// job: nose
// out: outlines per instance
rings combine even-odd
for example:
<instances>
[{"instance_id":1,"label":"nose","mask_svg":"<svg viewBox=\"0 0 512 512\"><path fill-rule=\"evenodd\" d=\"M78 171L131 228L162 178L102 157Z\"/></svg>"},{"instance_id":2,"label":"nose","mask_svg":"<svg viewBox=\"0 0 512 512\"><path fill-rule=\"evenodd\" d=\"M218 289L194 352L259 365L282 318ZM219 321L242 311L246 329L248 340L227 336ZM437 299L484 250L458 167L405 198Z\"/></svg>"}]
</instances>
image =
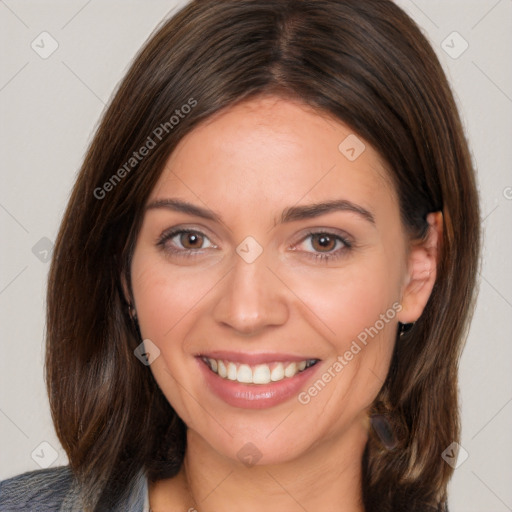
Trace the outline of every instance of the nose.
<instances>
[{"instance_id":1,"label":"nose","mask_svg":"<svg viewBox=\"0 0 512 512\"><path fill-rule=\"evenodd\" d=\"M267 266L266 261L262 254L255 262L248 263L238 256L234 255L234 267L223 280L224 284L217 292L219 297L213 309L214 320L223 326L233 329L240 334L253 336L272 326L283 325L288 320L289 312L286 297L286 288Z\"/></svg>"}]
</instances>

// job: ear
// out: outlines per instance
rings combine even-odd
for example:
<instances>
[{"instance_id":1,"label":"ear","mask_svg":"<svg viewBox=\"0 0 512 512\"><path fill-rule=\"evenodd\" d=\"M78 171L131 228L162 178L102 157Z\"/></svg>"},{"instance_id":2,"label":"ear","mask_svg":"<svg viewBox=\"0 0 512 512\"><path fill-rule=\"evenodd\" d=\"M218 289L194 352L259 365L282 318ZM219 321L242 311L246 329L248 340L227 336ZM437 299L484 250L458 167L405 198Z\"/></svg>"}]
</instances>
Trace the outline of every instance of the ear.
<instances>
[{"instance_id":1,"label":"ear","mask_svg":"<svg viewBox=\"0 0 512 512\"><path fill-rule=\"evenodd\" d=\"M402 289L402 299L401 301L402 309L397 316L399 321L404 324L415 322L421 315L434 287L437 274L437 266L441 250L441 244L443 232L443 217L441 211L428 214L426 219L429 225L428 231L426 239L413 243L410 249L408 259L408 269L406 281Z\"/></svg>"}]
</instances>

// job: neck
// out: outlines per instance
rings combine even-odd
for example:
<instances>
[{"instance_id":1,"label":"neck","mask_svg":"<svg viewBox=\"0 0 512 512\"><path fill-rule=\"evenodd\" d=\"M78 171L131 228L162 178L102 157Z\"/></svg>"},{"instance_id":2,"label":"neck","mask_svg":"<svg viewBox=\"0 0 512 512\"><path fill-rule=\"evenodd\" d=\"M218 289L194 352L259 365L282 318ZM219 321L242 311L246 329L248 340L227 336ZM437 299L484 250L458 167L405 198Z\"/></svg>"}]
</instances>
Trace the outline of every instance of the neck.
<instances>
[{"instance_id":1,"label":"neck","mask_svg":"<svg viewBox=\"0 0 512 512\"><path fill-rule=\"evenodd\" d=\"M172 479L160 481L154 485L150 494L152 509L156 512L171 504L179 504L180 510L203 512L211 512L215 510L229 510L235 508L239 512L251 512L263 510L267 512L280 512L284 510L291 512L318 511L364 512L362 501L362 457L368 434L360 424L355 424L338 439L327 439L298 458L280 464L248 467L239 462L222 456L193 431L187 433L187 452L180 473Z\"/></svg>"}]
</instances>

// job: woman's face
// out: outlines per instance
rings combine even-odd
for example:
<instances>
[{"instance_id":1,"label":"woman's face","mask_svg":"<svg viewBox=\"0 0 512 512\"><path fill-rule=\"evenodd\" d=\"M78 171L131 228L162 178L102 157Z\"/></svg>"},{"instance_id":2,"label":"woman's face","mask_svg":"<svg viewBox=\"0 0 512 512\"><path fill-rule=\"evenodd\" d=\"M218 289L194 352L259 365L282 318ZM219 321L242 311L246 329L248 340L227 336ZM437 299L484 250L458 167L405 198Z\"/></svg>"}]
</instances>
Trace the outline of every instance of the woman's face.
<instances>
[{"instance_id":1,"label":"woman's face","mask_svg":"<svg viewBox=\"0 0 512 512\"><path fill-rule=\"evenodd\" d=\"M397 198L378 154L342 124L298 103L273 97L261 97L225 110L187 135L172 154L149 199L132 262L132 286L139 325L149 353L155 345L161 353L149 366L164 394L195 437L211 450L235 460L269 463L284 462L341 439L347 431L365 437L367 411L385 380L393 349L398 321L410 321L415 309L404 302L411 279L408 244L400 220Z\"/></svg>"}]
</instances>

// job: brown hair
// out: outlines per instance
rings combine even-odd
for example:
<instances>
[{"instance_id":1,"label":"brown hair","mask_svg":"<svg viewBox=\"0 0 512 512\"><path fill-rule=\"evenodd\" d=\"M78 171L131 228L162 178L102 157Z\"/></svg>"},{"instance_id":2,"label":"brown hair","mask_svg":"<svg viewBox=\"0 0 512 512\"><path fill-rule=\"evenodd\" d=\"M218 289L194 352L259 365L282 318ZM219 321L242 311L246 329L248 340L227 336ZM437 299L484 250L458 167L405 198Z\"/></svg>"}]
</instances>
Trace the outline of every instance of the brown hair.
<instances>
[{"instance_id":1,"label":"brown hair","mask_svg":"<svg viewBox=\"0 0 512 512\"><path fill-rule=\"evenodd\" d=\"M157 30L135 60L106 111L80 171L59 232L49 278L48 295L46 370L51 409L56 431L91 509L100 510L115 502L142 468L154 480L178 473L186 448L185 427L158 387L150 370L133 355L140 336L130 319L121 284L123 277L129 282L130 263L145 203L176 143L200 123L219 110L264 93L294 98L336 117L373 145L387 164L399 197L402 220L413 240L426 235L426 213L441 210L445 221L437 281L421 318L397 343L389 374L374 404L374 412L386 413L399 436L397 447L389 451L371 435L363 459L363 491L366 511L446 510L446 486L453 470L441 458L442 451L459 437L457 390L457 363L472 311L480 245L478 200L472 163L454 99L436 55L415 23L390 0L197 0L190 3ZM150 148L149 137L155 144L141 157L141 147Z\"/></svg>"}]
</instances>

